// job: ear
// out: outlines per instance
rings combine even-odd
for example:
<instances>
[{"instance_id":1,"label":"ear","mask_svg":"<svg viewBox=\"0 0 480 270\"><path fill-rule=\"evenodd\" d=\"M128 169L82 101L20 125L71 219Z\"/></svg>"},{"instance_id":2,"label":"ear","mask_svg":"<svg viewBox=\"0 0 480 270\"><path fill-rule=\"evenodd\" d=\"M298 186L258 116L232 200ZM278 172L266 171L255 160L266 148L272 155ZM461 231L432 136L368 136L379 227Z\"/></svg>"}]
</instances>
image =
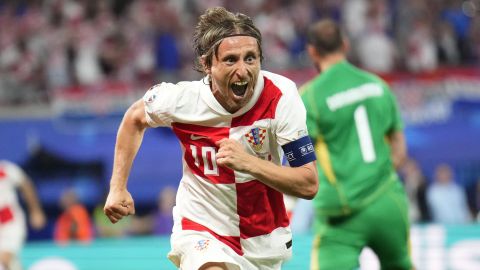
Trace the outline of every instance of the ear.
<instances>
[{"instance_id":1,"label":"ear","mask_svg":"<svg viewBox=\"0 0 480 270\"><path fill-rule=\"evenodd\" d=\"M350 48L350 43L348 38L344 37L343 36L342 48L344 53L347 54L349 52Z\"/></svg>"},{"instance_id":2,"label":"ear","mask_svg":"<svg viewBox=\"0 0 480 270\"><path fill-rule=\"evenodd\" d=\"M210 75L211 73L211 67L208 66L206 62L206 55L202 55L200 58L200 62L202 66L205 73L205 74Z\"/></svg>"},{"instance_id":3,"label":"ear","mask_svg":"<svg viewBox=\"0 0 480 270\"><path fill-rule=\"evenodd\" d=\"M314 63L318 62L320 58L320 55L313 45L309 44L307 46L307 52L310 57Z\"/></svg>"}]
</instances>

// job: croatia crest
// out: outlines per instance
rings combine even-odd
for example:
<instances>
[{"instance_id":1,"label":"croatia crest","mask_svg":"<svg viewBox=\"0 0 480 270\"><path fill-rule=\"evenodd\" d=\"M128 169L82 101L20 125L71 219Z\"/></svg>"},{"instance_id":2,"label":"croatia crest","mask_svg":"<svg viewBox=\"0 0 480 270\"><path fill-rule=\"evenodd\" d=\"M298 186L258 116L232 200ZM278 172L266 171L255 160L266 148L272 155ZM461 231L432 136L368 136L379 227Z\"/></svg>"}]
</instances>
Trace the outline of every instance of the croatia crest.
<instances>
[{"instance_id":1,"label":"croatia crest","mask_svg":"<svg viewBox=\"0 0 480 270\"><path fill-rule=\"evenodd\" d=\"M254 127L256 128L252 128L249 132L244 135L245 136L247 141L254 150L254 151L258 151L257 152L261 150L266 136L267 130L263 128Z\"/></svg>"}]
</instances>

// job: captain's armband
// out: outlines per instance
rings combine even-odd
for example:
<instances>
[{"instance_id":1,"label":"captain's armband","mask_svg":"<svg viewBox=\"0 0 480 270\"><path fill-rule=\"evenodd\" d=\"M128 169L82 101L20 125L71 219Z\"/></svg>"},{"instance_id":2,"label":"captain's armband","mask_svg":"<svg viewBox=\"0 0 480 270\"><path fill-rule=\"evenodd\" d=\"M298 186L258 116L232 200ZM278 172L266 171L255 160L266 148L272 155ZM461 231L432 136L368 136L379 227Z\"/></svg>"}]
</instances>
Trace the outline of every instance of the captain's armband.
<instances>
[{"instance_id":1,"label":"captain's armband","mask_svg":"<svg viewBox=\"0 0 480 270\"><path fill-rule=\"evenodd\" d=\"M288 143L282 146L282 148L289 163L291 167L299 167L308 163L316 160L316 156L315 154L314 147L309 136L307 135L296 140Z\"/></svg>"}]
</instances>

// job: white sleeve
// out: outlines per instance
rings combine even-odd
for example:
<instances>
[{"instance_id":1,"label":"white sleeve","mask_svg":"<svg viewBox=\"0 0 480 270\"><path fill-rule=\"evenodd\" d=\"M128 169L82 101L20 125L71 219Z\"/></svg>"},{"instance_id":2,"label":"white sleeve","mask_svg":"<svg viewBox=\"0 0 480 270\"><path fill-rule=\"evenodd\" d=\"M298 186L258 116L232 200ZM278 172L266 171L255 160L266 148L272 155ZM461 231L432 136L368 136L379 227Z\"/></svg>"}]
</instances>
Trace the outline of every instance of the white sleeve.
<instances>
[{"instance_id":1,"label":"white sleeve","mask_svg":"<svg viewBox=\"0 0 480 270\"><path fill-rule=\"evenodd\" d=\"M288 143L308 135L306 124L306 110L295 85L293 85L295 91L290 91L283 94L276 108L275 125L276 131L277 143L282 146Z\"/></svg>"},{"instance_id":2,"label":"white sleeve","mask_svg":"<svg viewBox=\"0 0 480 270\"><path fill-rule=\"evenodd\" d=\"M143 101L145 106L145 111L147 122L151 127L170 126L172 122L172 116L175 111L177 99L181 91L179 86L174 84L168 83L161 83L150 88L143 97Z\"/></svg>"},{"instance_id":3,"label":"white sleeve","mask_svg":"<svg viewBox=\"0 0 480 270\"><path fill-rule=\"evenodd\" d=\"M18 187L23 182L26 177L26 176L23 170L17 165L11 162L7 161L3 161L5 170L7 177L8 180L12 182L15 187Z\"/></svg>"}]
</instances>

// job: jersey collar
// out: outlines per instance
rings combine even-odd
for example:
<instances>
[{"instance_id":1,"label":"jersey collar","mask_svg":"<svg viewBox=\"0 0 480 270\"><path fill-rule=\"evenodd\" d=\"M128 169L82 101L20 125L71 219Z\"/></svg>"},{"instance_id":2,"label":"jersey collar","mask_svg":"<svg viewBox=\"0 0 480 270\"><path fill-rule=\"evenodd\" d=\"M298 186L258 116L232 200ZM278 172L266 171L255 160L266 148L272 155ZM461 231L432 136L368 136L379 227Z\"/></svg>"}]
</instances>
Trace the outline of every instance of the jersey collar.
<instances>
[{"instance_id":1,"label":"jersey collar","mask_svg":"<svg viewBox=\"0 0 480 270\"><path fill-rule=\"evenodd\" d=\"M209 107L218 113L224 115L231 115L232 117L236 117L243 114L249 110L254 106L263 90L264 86L264 78L261 70L258 77L257 82L255 86L253 95L249 102L242 108L233 114L229 112L217 101L212 92L209 85L203 83L209 80L208 75L202 79L202 86L200 90L201 96L203 100L207 103Z\"/></svg>"}]
</instances>

